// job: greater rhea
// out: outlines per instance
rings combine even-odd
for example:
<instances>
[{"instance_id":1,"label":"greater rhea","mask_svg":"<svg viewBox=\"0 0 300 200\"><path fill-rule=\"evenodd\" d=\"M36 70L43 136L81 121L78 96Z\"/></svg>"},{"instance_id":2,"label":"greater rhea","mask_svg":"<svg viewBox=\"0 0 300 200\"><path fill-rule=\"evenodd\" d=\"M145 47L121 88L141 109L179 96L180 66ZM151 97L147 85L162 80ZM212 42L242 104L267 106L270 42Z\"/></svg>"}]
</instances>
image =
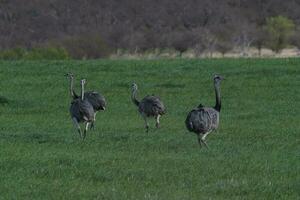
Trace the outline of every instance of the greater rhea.
<instances>
[{"instance_id":1,"label":"greater rhea","mask_svg":"<svg viewBox=\"0 0 300 200\"><path fill-rule=\"evenodd\" d=\"M95 91L88 91L84 93L85 98L92 104L94 111L94 117L96 120L96 115L98 111L105 110L106 108L106 101L104 96L99 93ZM75 99L80 98L80 96L76 94L75 90L74 89L74 75L71 73L67 73L65 76L69 78L69 91L72 98ZM94 123L92 123L91 126L92 129L94 127Z\"/></svg>"},{"instance_id":2,"label":"greater rhea","mask_svg":"<svg viewBox=\"0 0 300 200\"><path fill-rule=\"evenodd\" d=\"M84 86L86 82L86 80L84 79L82 80L81 81L81 97L79 98L73 99L71 103L70 110L71 117L73 121L75 127L76 127L81 138L83 139L86 137L86 133L90 124L94 122L94 111L93 107L89 101L84 97L85 93L84 92ZM82 132L79 123L84 123L85 127L85 128L82 134Z\"/></svg>"},{"instance_id":3,"label":"greater rhea","mask_svg":"<svg viewBox=\"0 0 300 200\"><path fill-rule=\"evenodd\" d=\"M141 101L137 100L137 93L138 87L136 83L133 83L131 89L132 87L132 91L131 98L133 102L138 108L139 113L140 113L143 118L145 122L146 133L149 129L149 125L147 119L147 118L152 117L154 117L156 121L156 128L159 128L160 124L160 117L165 114L166 110L164 105L160 98L158 96L150 95L147 96L142 99Z\"/></svg>"},{"instance_id":4,"label":"greater rhea","mask_svg":"<svg viewBox=\"0 0 300 200\"><path fill-rule=\"evenodd\" d=\"M219 124L219 119L221 108L221 102L220 85L221 81L225 78L221 77L223 76L215 75L213 79L216 98L216 103L214 107L206 107L201 104L196 108L189 112L185 122L187 128L190 132L194 132L198 137L198 141L201 148L202 144L202 143L207 147L208 147L205 141L205 139L210 132L217 129Z\"/></svg>"}]
</instances>

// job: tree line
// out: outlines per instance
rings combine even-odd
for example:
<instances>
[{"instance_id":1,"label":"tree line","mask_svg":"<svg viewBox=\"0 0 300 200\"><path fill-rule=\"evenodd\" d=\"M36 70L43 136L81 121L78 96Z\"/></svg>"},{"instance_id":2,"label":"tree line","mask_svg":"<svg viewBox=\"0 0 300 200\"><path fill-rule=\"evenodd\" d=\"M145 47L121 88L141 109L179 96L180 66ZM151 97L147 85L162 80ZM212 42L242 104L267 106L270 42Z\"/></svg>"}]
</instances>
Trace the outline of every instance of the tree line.
<instances>
[{"instance_id":1,"label":"tree line","mask_svg":"<svg viewBox=\"0 0 300 200\"><path fill-rule=\"evenodd\" d=\"M294 0L284 1L278 0L158 0L74 0L0 0L0 51L18 48L30 49L45 48L52 48L64 49L72 58L96 58L105 57L116 52L121 49L133 53L141 53L155 49L174 49L181 54L191 48L198 54L205 52L209 55L216 51L224 54L234 48L239 50L242 56L248 47L256 47L259 51L264 47L269 48L276 52L290 45L300 47L299 29L300 25L300 1Z\"/></svg>"}]
</instances>

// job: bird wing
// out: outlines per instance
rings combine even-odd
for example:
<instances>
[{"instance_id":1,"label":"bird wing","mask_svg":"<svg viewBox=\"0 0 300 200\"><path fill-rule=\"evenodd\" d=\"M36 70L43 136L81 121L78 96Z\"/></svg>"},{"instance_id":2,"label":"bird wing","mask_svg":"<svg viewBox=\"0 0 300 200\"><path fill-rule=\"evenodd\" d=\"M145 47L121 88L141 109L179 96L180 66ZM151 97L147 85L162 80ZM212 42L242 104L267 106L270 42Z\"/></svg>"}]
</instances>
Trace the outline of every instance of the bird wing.
<instances>
[{"instance_id":1,"label":"bird wing","mask_svg":"<svg viewBox=\"0 0 300 200\"><path fill-rule=\"evenodd\" d=\"M70 113L72 118L74 117L80 121L81 119L81 115L79 109L79 103L80 99L75 100L77 99L73 100L72 100L70 108Z\"/></svg>"},{"instance_id":2,"label":"bird wing","mask_svg":"<svg viewBox=\"0 0 300 200\"><path fill-rule=\"evenodd\" d=\"M161 101L159 97L153 96L146 96L141 102L141 106L142 104L144 108L143 108L145 112L151 114L149 115L154 115L161 114L159 115L165 114L166 110L164 105L162 101Z\"/></svg>"},{"instance_id":3,"label":"bird wing","mask_svg":"<svg viewBox=\"0 0 300 200\"><path fill-rule=\"evenodd\" d=\"M92 105L95 111L104 110L105 110L106 106L106 101L104 97L104 96L99 93L94 91L89 91L91 92L87 92L86 91L85 96Z\"/></svg>"},{"instance_id":4,"label":"bird wing","mask_svg":"<svg viewBox=\"0 0 300 200\"><path fill-rule=\"evenodd\" d=\"M199 133L204 133L210 131L212 128L212 119L209 113L205 108L195 108L197 109L193 109L188 115L185 122L187 129L192 132Z\"/></svg>"},{"instance_id":5,"label":"bird wing","mask_svg":"<svg viewBox=\"0 0 300 200\"><path fill-rule=\"evenodd\" d=\"M82 116L85 117L86 120L89 121L94 119L94 110L91 104L86 100L82 101L80 101L79 111Z\"/></svg>"},{"instance_id":6,"label":"bird wing","mask_svg":"<svg viewBox=\"0 0 300 200\"><path fill-rule=\"evenodd\" d=\"M211 121L211 128L213 129L217 129L219 124L219 113L216 109L209 107L205 107L207 108L204 108L207 113L209 114Z\"/></svg>"}]
</instances>

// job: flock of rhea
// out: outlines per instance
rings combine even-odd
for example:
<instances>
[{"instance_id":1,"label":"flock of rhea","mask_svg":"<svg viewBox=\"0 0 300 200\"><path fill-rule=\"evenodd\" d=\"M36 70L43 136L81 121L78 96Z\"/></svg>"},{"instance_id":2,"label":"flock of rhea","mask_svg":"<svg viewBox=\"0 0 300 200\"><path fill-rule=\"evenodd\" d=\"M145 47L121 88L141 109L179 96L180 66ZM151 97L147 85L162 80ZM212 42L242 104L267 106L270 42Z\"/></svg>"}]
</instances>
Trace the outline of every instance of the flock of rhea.
<instances>
[{"instance_id":1,"label":"flock of rhea","mask_svg":"<svg viewBox=\"0 0 300 200\"><path fill-rule=\"evenodd\" d=\"M76 127L81 138L84 139L88 130L94 127L94 123L96 118L96 114L98 111L105 110L106 106L106 100L101 94L95 91L89 91L85 92L84 87L86 80L82 79L80 83L81 85L81 91L80 95L77 95L73 87L74 78L73 74L69 73L65 75L69 78L69 88L72 99L70 110L71 117L75 127ZM219 118L221 107L220 84L224 78L216 74L213 79L216 98L216 103L214 107L206 107L201 104L196 108L190 111L185 121L186 126L189 131L198 135L198 141L200 146L204 145L208 147L205 141L207 135L218 128L219 122ZM156 121L156 127L159 128L160 122L159 120L161 116L165 114L166 110L164 104L158 96L148 95L139 101L137 98L137 92L138 88L136 83L132 83L132 89L131 98L133 102L138 108L138 110L145 122L146 133L149 129L149 125L147 119L150 117L154 117ZM80 127L80 123L83 123L85 127L83 133Z\"/></svg>"}]
</instances>

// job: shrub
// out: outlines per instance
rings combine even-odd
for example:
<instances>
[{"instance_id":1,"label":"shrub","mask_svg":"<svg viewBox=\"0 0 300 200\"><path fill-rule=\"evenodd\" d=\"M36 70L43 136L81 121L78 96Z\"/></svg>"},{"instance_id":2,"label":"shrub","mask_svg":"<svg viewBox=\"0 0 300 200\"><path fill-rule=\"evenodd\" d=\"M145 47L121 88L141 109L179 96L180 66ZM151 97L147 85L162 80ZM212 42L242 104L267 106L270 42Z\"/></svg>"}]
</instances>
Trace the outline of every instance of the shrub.
<instances>
[{"instance_id":1,"label":"shrub","mask_svg":"<svg viewBox=\"0 0 300 200\"><path fill-rule=\"evenodd\" d=\"M0 51L0 59L9 60L15 60L22 59L24 56L26 52L26 50L22 48L13 48L15 49L11 49Z\"/></svg>"},{"instance_id":2,"label":"shrub","mask_svg":"<svg viewBox=\"0 0 300 200\"><path fill-rule=\"evenodd\" d=\"M63 48L46 47L43 47L39 48L34 48L29 51L25 54L24 53L23 59L28 60L44 60L42 59L51 60L62 60L69 59L69 55L67 51Z\"/></svg>"},{"instance_id":3,"label":"shrub","mask_svg":"<svg viewBox=\"0 0 300 200\"><path fill-rule=\"evenodd\" d=\"M72 58L78 59L82 59L99 58L107 57L112 53L112 49L110 48L109 47L101 37L97 35L85 35L81 36L73 37L67 39L62 42L62 46L67 49L67 50Z\"/></svg>"},{"instance_id":4,"label":"shrub","mask_svg":"<svg viewBox=\"0 0 300 200\"><path fill-rule=\"evenodd\" d=\"M277 17L273 17L267 18L266 29L268 33L269 37L267 42L267 46L271 49L277 53L288 45L289 40L291 37L293 33L295 26L294 22L286 17L282 16L275 16Z\"/></svg>"},{"instance_id":5,"label":"shrub","mask_svg":"<svg viewBox=\"0 0 300 200\"><path fill-rule=\"evenodd\" d=\"M45 47L39 47L37 48L27 49L21 48L17 48L0 51L0 59L9 60L18 60L22 59L27 60L41 60L46 59L50 60L51 59L56 60L60 60L69 59L69 55L67 51L63 48Z\"/></svg>"}]
</instances>

